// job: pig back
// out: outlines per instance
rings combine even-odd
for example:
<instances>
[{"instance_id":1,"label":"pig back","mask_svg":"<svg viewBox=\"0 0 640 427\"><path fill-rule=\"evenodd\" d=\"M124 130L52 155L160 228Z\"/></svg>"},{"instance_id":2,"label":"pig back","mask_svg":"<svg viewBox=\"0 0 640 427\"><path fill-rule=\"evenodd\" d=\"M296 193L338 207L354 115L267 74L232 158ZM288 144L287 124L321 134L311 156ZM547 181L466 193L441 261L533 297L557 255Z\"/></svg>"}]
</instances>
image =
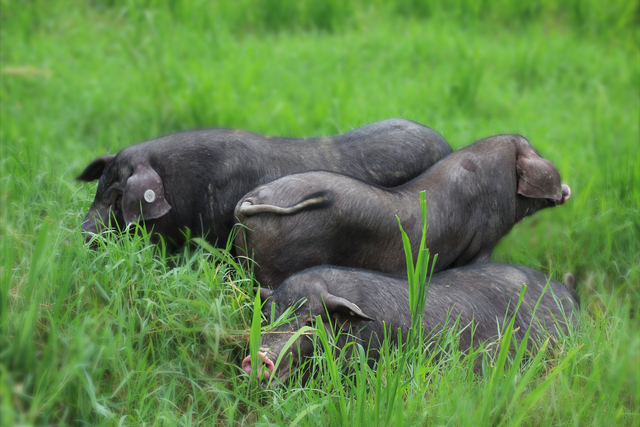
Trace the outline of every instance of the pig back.
<instances>
[{"instance_id":1,"label":"pig back","mask_svg":"<svg viewBox=\"0 0 640 427\"><path fill-rule=\"evenodd\" d=\"M441 330L445 324L452 325L460 315L460 348L465 349L483 342L490 342L499 338L498 327L503 329L514 314L522 286L527 285L522 303L515 316L514 331L519 341L531 325L531 336L538 340L551 336L557 337L560 330L565 334L577 321L578 301L574 294L562 284L539 271L528 267L499 263L479 263L445 271L432 276L423 315L423 323L426 335L433 335ZM316 267L317 271L322 271L330 293L338 295L356 303L364 313L375 318L375 322L368 323L357 335L366 343L373 338L379 343L384 335L383 328L387 328L387 334L392 341L400 341L396 331L401 328L405 336L410 324L410 315L407 278L364 270L334 267ZM474 328L473 343L471 337L471 321Z\"/></svg>"},{"instance_id":2,"label":"pig back","mask_svg":"<svg viewBox=\"0 0 640 427\"><path fill-rule=\"evenodd\" d=\"M473 344L498 338L498 328L503 328L514 314L522 286L527 285L523 300L516 314L514 328L516 337L521 341L527 329L531 326L531 335L542 339L549 335L557 336L558 328L567 334L570 324L574 326L577 320L575 311L579 307L575 295L562 284L539 271L528 267L499 263L478 263L463 267L447 270L433 276L424 313L424 326L432 328L444 320L443 315L450 307L452 317L461 316L460 326L465 326L473 320L474 327ZM467 329L461 335L461 347L465 348L471 345L471 331Z\"/></svg>"},{"instance_id":3,"label":"pig back","mask_svg":"<svg viewBox=\"0 0 640 427\"><path fill-rule=\"evenodd\" d=\"M333 137L334 147L340 154L342 167L334 170L383 187L393 187L403 184L419 175L440 160L452 152L451 147L439 133L428 127L409 120L395 118L385 120L364 126L346 133Z\"/></svg>"}]
</instances>

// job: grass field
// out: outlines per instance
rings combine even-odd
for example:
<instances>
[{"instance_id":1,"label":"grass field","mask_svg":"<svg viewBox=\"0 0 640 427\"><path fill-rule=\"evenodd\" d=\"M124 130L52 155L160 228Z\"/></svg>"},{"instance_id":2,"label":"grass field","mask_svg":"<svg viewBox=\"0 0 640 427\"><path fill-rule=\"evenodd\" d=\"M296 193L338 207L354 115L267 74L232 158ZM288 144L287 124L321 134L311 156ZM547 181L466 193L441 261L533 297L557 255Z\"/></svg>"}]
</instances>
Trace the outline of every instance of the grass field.
<instances>
[{"instance_id":1,"label":"grass field","mask_svg":"<svg viewBox=\"0 0 640 427\"><path fill-rule=\"evenodd\" d=\"M222 425L230 424L323 425L640 425L640 6L637 1L459 1L338 2L243 0L235 2L43 1L0 0L0 425ZM503 371L498 363L475 376L468 357L453 349L438 359L419 348L394 349L374 368L337 357L318 357L319 375L304 388L295 382L273 390L262 389L241 370L240 362L249 350L249 332L253 311L252 278L225 252L194 245L172 255L141 237L112 240L91 251L84 244L78 225L93 199L95 185L77 183L73 178L95 157L162 134L199 127L232 127L285 136L331 135L389 117L403 117L434 127L457 149L494 133L518 133L527 137L543 156L554 162L574 193L567 205L542 211L519 224L499 245L492 259L532 266L560 279L566 271L574 272L582 305L579 329L555 346ZM342 373L355 366L355 377Z\"/></svg>"}]
</instances>

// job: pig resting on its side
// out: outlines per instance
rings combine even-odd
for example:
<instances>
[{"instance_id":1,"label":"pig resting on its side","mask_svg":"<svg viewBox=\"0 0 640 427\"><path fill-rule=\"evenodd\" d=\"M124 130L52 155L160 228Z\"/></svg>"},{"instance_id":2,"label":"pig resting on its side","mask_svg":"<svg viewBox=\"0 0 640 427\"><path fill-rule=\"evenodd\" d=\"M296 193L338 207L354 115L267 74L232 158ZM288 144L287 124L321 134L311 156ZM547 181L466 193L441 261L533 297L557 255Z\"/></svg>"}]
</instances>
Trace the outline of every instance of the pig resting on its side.
<instances>
[{"instance_id":1,"label":"pig resting on its side","mask_svg":"<svg viewBox=\"0 0 640 427\"><path fill-rule=\"evenodd\" d=\"M361 268L395 274L406 274L406 261L396 216L400 220L412 243L413 254L417 256L422 230L419 193L424 190L426 194L429 227L425 244L438 258L434 272L478 262L489 261L495 244L521 219L541 209L565 203L570 196L570 187L561 184L558 171L552 163L540 157L524 137L516 135L499 135L486 138L449 155L414 179L396 188L387 189L343 175L329 172L309 172L288 175L256 188L239 200L235 211L236 217L245 227L241 227L235 241L239 254L246 254L256 262L255 275L262 287L275 288L289 275L315 265L334 265Z\"/></svg>"},{"instance_id":2,"label":"pig resting on its side","mask_svg":"<svg viewBox=\"0 0 640 427\"><path fill-rule=\"evenodd\" d=\"M282 381L301 364L302 359L313 355L314 350L312 338L303 335L287 350L291 360L284 358L277 371L273 373L274 365L290 336L302 327L311 325L319 315L329 331L329 317L334 328L343 330L336 343L340 349L350 340L355 340L369 350L371 361L377 361L386 324L388 340L398 344L398 327L405 338L411 322L407 278L363 270L331 266L319 266L302 271L290 277L276 290L260 288L264 316L269 319L275 303L275 320L288 308L303 300L293 313L294 319L261 336L258 355L266 368L265 375L268 379L273 375ZM433 275L423 314L423 323L427 339L433 339L442 328L449 311L452 322L460 315L460 348L465 350L480 343L495 340L504 319L510 320L515 310L523 282L527 287L523 301L516 315L514 326L514 336L520 343L527 329L531 327L530 335L534 340L551 336L557 337L559 331L568 332L568 323L574 323L578 302L574 293L555 280L532 268L501 263L478 263ZM251 361L249 356L242 361L242 368L251 375ZM533 309L549 281L548 286L533 318ZM465 327L473 321L473 340L471 327Z\"/></svg>"},{"instance_id":3,"label":"pig resting on its side","mask_svg":"<svg viewBox=\"0 0 640 427\"><path fill-rule=\"evenodd\" d=\"M123 228L130 223L143 222L156 233L177 244L182 244L185 229L191 230L193 236L205 236L210 243L224 246L234 223L234 207L241 197L255 187L289 173L313 170L327 170L345 173L368 182L384 186L397 186L418 175L453 150L437 132L423 125L405 119L390 119L368 125L337 136L313 138L293 138L273 137L232 129L211 129L176 133L125 148L116 155L106 155L93 160L76 179L84 181L99 180L94 201L82 222L82 228L88 237L107 228Z\"/></svg>"}]
</instances>

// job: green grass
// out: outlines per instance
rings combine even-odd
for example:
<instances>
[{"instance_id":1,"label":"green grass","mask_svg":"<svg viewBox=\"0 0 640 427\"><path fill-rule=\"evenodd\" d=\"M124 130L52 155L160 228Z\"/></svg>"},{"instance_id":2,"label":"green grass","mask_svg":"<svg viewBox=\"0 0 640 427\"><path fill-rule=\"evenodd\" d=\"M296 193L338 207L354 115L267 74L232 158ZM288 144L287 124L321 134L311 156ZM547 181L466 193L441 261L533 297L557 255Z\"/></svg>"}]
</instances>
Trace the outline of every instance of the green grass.
<instances>
[{"instance_id":1,"label":"green grass","mask_svg":"<svg viewBox=\"0 0 640 427\"><path fill-rule=\"evenodd\" d=\"M176 2L170 7L156 1L0 1L0 424L177 425L245 424L366 425L635 425L640 424L640 65L638 58L640 7L635 1L431 2L297 1ZM560 279L566 270L574 273L583 307L579 330L541 354L525 355L523 365L487 368L483 377L472 373L474 354L463 356L446 342L454 342L454 328L442 340L443 354L391 347L373 369L360 358L318 357L313 368L320 373L304 389L294 382L288 387L264 391L241 371L240 362L248 353L253 305L251 276L223 252L196 245L172 255L141 237L101 241L95 251L85 247L77 225L91 203L96 186L74 182L74 178L92 158L159 135L199 127L232 127L285 136L330 135L389 117L405 117L434 127L457 149L493 133L520 133L557 166L574 193L567 205L540 212L517 226L499 245L492 259L533 266Z\"/></svg>"}]
</instances>

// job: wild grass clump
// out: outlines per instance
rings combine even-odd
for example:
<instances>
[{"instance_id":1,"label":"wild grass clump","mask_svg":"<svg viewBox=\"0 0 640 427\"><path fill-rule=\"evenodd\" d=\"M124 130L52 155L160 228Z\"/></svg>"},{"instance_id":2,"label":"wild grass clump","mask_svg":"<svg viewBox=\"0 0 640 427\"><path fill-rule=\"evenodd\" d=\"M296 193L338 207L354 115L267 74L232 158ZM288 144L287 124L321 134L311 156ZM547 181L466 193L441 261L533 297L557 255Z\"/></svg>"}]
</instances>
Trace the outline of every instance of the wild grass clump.
<instances>
[{"instance_id":1,"label":"wild grass clump","mask_svg":"<svg viewBox=\"0 0 640 427\"><path fill-rule=\"evenodd\" d=\"M54 242L49 222L45 221L38 235L31 259L25 262L30 271L29 280L6 287L11 281L3 282L3 314L9 307L22 315L3 318L1 361L4 369L5 390L10 392L14 409L29 416L32 420L46 424L56 420L93 419L95 414L111 419L132 405L142 405L138 416L155 418L158 412L173 412L178 407L193 411L201 398L216 399L216 390L227 382L226 378L235 376L236 355L244 343L239 325L248 324L243 318L247 301L243 282L252 279L238 274L226 251L221 258L203 249L187 250L168 258L161 256L162 247L151 245L147 234L143 231L126 238L98 238L96 251L86 251L78 233L69 233L70 241ZM5 260L11 260L11 247L4 247ZM21 310L22 303L30 308Z\"/></svg>"}]
</instances>

